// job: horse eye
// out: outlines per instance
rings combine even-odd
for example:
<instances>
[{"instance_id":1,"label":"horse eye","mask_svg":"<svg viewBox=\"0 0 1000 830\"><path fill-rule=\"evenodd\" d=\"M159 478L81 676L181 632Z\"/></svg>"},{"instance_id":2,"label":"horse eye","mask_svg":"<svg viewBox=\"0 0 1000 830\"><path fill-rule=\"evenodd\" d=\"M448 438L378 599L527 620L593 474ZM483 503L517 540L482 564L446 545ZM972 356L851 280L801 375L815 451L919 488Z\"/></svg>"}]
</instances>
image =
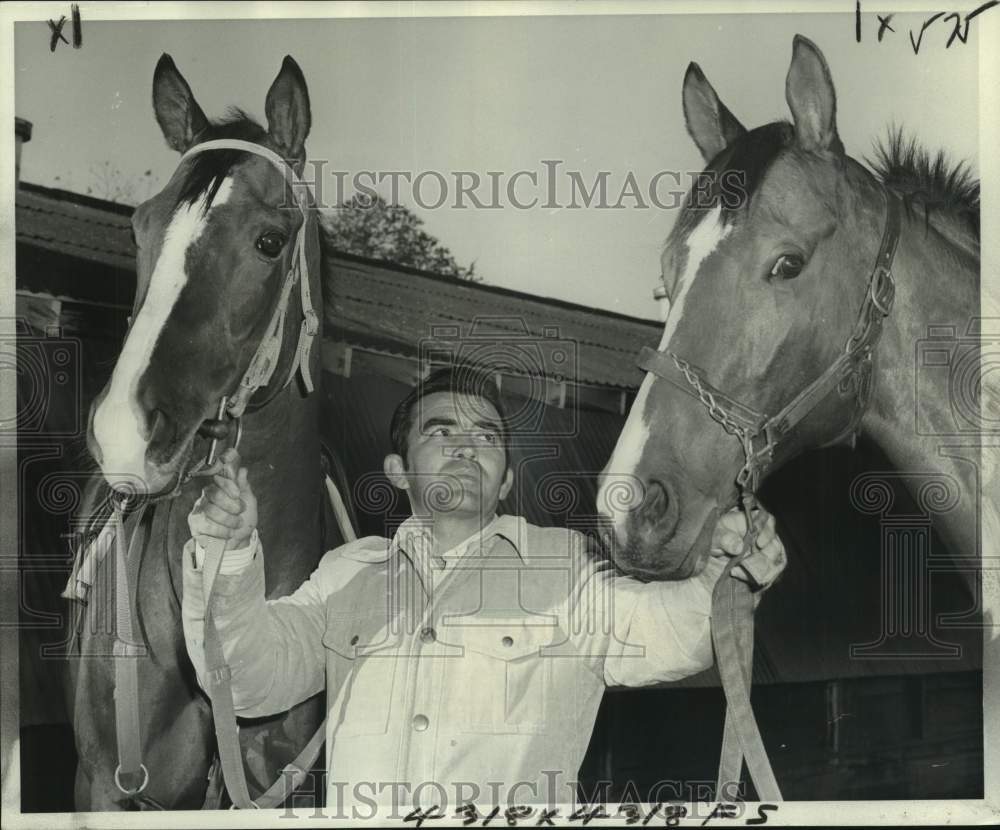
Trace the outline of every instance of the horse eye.
<instances>
[{"instance_id":1,"label":"horse eye","mask_svg":"<svg viewBox=\"0 0 1000 830\"><path fill-rule=\"evenodd\" d=\"M281 253L286 241L285 237L280 233L274 231L270 231L261 235L256 241L256 249L269 258L275 258Z\"/></svg>"},{"instance_id":2,"label":"horse eye","mask_svg":"<svg viewBox=\"0 0 1000 830\"><path fill-rule=\"evenodd\" d=\"M804 266L804 261L800 256L792 254L784 254L778 258L770 272L770 276L782 279L791 279L797 277L801 272Z\"/></svg>"}]
</instances>

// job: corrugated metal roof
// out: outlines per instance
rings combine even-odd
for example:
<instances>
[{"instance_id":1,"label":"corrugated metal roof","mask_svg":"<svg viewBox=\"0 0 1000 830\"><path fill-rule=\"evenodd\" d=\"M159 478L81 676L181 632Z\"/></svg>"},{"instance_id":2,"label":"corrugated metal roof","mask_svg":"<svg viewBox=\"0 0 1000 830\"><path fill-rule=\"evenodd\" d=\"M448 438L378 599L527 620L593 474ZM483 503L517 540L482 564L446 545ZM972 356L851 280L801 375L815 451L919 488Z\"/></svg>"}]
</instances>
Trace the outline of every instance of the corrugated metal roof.
<instances>
[{"instance_id":1,"label":"corrugated metal roof","mask_svg":"<svg viewBox=\"0 0 1000 830\"><path fill-rule=\"evenodd\" d=\"M130 211L115 210L110 204L75 196L66 192L21 185L16 195L15 229L17 241L87 260L94 261L124 269L134 269L135 253L131 238Z\"/></svg>"},{"instance_id":2,"label":"corrugated metal roof","mask_svg":"<svg viewBox=\"0 0 1000 830\"><path fill-rule=\"evenodd\" d=\"M481 353L506 350L515 372L519 366L530 372L539 363L530 353L541 354L540 367L548 374L559 372L570 382L634 388L642 378L633 361L642 345L655 345L662 331L657 323L503 289L344 254L332 252L324 291L327 330L340 340L416 356L435 339L464 339L463 348ZM16 239L21 244L128 271L134 270L134 249L131 239L130 208L57 190L22 184L16 196ZM567 361L556 366L547 360L560 343ZM82 283L74 288L83 296L92 296Z\"/></svg>"}]
</instances>

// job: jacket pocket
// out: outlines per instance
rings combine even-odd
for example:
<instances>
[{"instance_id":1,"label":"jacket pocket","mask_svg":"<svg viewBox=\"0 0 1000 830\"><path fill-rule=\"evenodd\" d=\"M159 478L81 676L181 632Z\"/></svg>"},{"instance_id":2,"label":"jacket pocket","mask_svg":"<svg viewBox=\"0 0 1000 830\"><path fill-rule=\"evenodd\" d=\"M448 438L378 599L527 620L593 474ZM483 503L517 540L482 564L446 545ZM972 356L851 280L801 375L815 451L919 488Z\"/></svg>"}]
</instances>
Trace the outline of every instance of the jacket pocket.
<instances>
[{"instance_id":1,"label":"jacket pocket","mask_svg":"<svg viewBox=\"0 0 1000 830\"><path fill-rule=\"evenodd\" d=\"M526 625L523 620L491 620L477 618L476 625L444 626L441 641L459 648L454 659L462 662L449 672L452 681L448 685L458 728L464 732L487 734L541 734L546 731L547 709L555 704L551 701L553 682L553 659L545 655L544 648L555 640L557 628L546 625Z\"/></svg>"},{"instance_id":2,"label":"jacket pocket","mask_svg":"<svg viewBox=\"0 0 1000 830\"><path fill-rule=\"evenodd\" d=\"M346 625L341 621L334 625L328 625L322 640L326 653L327 679L327 702L331 716L337 719L335 734L339 737L345 737L386 734L388 727L397 660L393 644L387 638L383 639L376 622L363 619L356 625Z\"/></svg>"}]
</instances>

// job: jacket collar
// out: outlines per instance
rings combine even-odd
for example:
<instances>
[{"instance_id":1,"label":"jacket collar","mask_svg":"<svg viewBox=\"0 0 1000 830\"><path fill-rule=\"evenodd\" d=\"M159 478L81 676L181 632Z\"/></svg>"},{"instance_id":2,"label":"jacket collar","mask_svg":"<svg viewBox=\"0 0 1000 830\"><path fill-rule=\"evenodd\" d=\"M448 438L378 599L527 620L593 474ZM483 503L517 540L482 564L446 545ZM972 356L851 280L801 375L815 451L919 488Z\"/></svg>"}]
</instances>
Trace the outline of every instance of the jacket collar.
<instances>
[{"instance_id":1,"label":"jacket collar","mask_svg":"<svg viewBox=\"0 0 1000 830\"><path fill-rule=\"evenodd\" d=\"M505 539L513 548L519 557L523 558L522 551L525 545L527 524L523 517L508 515L495 516L480 532L470 537L446 553L451 554L457 553L464 548L475 545L479 539L484 556L489 554L495 546L492 542L497 537ZM388 545L388 553L390 557L400 552L412 559L430 550L432 542L430 524L425 520L411 515L400 526ZM422 546L423 551L416 550Z\"/></svg>"},{"instance_id":2,"label":"jacket collar","mask_svg":"<svg viewBox=\"0 0 1000 830\"><path fill-rule=\"evenodd\" d=\"M375 536L362 538L345 546L341 555L349 559L367 564L378 564L385 563L401 554L410 561L420 558L415 550L413 559L407 551L407 541L429 540L430 529L424 522L411 516L400 525L392 539ZM482 544L484 554L489 555L497 546L491 542L498 537L508 542L518 556L523 559L525 554L528 528L526 520L522 517L510 515L502 515L494 518L484 529ZM468 545L475 540L474 536L461 544Z\"/></svg>"}]
</instances>

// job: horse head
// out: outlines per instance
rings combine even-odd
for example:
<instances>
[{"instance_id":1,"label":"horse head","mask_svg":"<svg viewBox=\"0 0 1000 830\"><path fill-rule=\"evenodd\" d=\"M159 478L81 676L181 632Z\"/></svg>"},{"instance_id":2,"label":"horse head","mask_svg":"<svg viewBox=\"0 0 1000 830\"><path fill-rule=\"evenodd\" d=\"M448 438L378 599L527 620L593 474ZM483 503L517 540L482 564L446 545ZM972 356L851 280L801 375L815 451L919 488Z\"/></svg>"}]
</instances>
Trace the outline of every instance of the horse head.
<instances>
[{"instance_id":1,"label":"horse head","mask_svg":"<svg viewBox=\"0 0 1000 830\"><path fill-rule=\"evenodd\" d=\"M786 98L793 120L746 130L723 103L695 63L687 67L682 97L687 129L708 165L693 187L661 253L662 281L670 305L660 346L644 367L648 370L602 478L598 504L615 527L615 559L625 570L651 578L685 578L703 567L717 514L737 503L737 481L749 456L735 427L760 413L779 414L843 355L865 298L887 211L879 183L846 154L837 132L835 90L828 67L816 45L797 35L786 83ZM750 448L769 471L803 450L851 438L864 405L863 382L853 372L820 398L773 446Z\"/></svg>"},{"instance_id":2,"label":"horse head","mask_svg":"<svg viewBox=\"0 0 1000 830\"><path fill-rule=\"evenodd\" d=\"M133 211L132 224L137 252L137 286L130 329L110 380L91 406L87 443L109 485L151 495L166 493L181 483L199 427L217 417L221 398L234 395L263 341L271 334L276 346L269 358L276 386L293 371L299 356L295 347L306 299L287 289L291 273L306 282L310 275L296 272L300 264L319 259L318 229L303 195L292 191L305 160L305 143L311 124L309 98L303 75L296 62L287 56L266 97L266 130L238 110L222 121L209 122L170 56L161 56L152 81L155 117L169 146L184 156L165 188ZM221 139L227 143L211 148L198 146Z\"/></svg>"}]
</instances>

